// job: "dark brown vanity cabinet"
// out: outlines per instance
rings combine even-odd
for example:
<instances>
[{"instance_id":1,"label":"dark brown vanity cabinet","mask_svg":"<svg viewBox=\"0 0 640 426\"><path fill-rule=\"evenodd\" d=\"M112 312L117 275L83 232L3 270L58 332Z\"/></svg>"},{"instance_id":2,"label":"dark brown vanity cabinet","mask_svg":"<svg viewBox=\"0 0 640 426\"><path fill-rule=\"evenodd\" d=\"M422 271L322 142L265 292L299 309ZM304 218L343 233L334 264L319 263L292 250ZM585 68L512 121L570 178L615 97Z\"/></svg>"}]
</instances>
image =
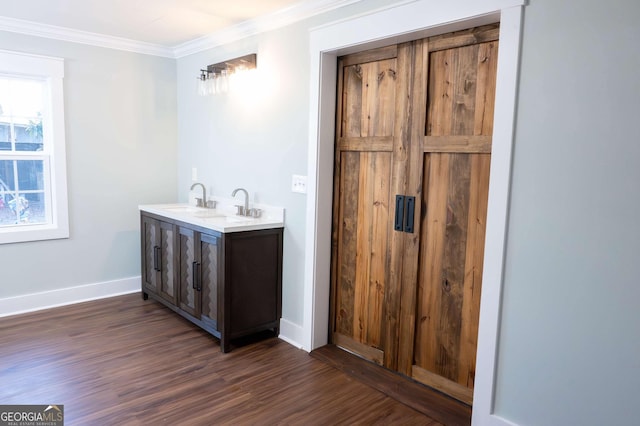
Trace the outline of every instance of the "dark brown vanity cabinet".
<instances>
[{"instance_id":1,"label":"dark brown vanity cabinet","mask_svg":"<svg viewBox=\"0 0 640 426\"><path fill-rule=\"evenodd\" d=\"M171 224L149 217L143 216L141 222L142 250L142 288L143 292L155 295L175 305L177 296L175 252L175 227Z\"/></svg>"},{"instance_id":2,"label":"dark brown vanity cabinet","mask_svg":"<svg viewBox=\"0 0 640 426\"><path fill-rule=\"evenodd\" d=\"M142 273L142 294L144 299L151 297L220 339L221 351L229 352L231 340L265 330L272 330L278 335L281 312L282 248L283 228L227 233L221 233L208 229L141 211Z\"/></svg>"},{"instance_id":3,"label":"dark brown vanity cabinet","mask_svg":"<svg viewBox=\"0 0 640 426\"><path fill-rule=\"evenodd\" d=\"M180 267L178 301L178 308L202 322L203 328L217 331L218 307L218 292L219 248L220 236L205 234L183 226L178 226L179 244L178 258Z\"/></svg>"}]
</instances>

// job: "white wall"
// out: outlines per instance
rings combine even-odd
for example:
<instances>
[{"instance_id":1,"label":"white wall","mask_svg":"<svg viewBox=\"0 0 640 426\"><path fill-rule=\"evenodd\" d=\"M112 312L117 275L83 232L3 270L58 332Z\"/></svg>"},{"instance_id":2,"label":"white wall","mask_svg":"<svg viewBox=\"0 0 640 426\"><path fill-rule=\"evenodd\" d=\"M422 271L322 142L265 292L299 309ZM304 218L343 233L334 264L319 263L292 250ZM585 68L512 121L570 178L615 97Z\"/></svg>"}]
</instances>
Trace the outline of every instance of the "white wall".
<instances>
[{"instance_id":1,"label":"white wall","mask_svg":"<svg viewBox=\"0 0 640 426\"><path fill-rule=\"evenodd\" d=\"M251 201L285 207L284 263L283 268L283 319L301 326L303 319L303 293L306 195L291 192L291 178L293 174L307 175L308 112L309 104L309 28L384 5L388 2L378 0L349 6L293 25L179 59L177 64L179 149L178 186L181 201L187 201L193 167L198 168L198 180L206 185L212 194L229 197L234 188L243 187L249 191ZM231 93L209 97L198 97L196 89L196 77L206 65L248 54L257 53L259 86L248 93Z\"/></svg>"},{"instance_id":2,"label":"white wall","mask_svg":"<svg viewBox=\"0 0 640 426\"><path fill-rule=\"evenodd\" d=\"M175 60L51 40L0 31L0 49L65 58L64 95L70 229L70 239L0 245L0 300L15 297L91 284L110 282L140 275L139 214L137 204L175 200L176 196L177 133L175 71Z\"/></svg>"},{"instance_id":3,"label":"white wall","mask_svg":"<svg viewBox=\"0 0 640 426\"><path fill-rule=\"evenodd\" d=\"M640 47L640 3L634 0L582 1L532 0L525 10L520 92L513 171L511 210L507 251L496 405L496 413L521 425L629 425L638 423L637 406L640 393L640 289L637 270L640 248L640 224L637 218L640 207L640 145L638 136Z\"/></svg>"}]
</instances>

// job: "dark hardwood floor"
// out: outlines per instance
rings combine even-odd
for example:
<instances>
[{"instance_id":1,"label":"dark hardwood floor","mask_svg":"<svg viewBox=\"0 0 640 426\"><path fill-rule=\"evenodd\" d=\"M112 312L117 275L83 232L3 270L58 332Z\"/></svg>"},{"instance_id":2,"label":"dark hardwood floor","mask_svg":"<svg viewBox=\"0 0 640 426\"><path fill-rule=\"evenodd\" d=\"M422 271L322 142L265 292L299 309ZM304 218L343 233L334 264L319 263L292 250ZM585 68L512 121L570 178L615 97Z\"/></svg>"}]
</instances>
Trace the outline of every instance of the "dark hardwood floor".
<instances>
[{"instance_id":1,"label":"dark hardwood floor","mask_svg":"<svg viewBox=\"0 0 640 426\"><path fill-rule=\"evenodd\" d=\"M216 424L253 425L299 424L310 425L361 424L439 425L437 421L369 386L323 361L274 337L233 348L232 352L223 355L216 339L154 301L143 301L139 295L133 294L0 319L0 404L64 404L65 425L212 425Z\"/></svg>"}]
</instances>

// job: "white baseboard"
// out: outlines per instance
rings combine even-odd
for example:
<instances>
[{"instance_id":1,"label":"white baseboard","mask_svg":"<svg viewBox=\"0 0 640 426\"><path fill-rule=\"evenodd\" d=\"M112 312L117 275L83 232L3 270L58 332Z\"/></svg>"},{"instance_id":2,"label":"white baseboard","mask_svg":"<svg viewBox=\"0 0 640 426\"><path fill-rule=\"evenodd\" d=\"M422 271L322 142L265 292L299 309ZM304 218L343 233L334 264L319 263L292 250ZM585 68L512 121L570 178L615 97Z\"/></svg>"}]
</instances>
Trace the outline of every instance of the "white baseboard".
<instances>
[{"instance_id":1,"label":"white baseboard","mask_svg":"<svg viewBox=\"0 0 640 426\"><path fill-rule=\"evenodd\" d=\"M280 324L280 333L278 337L282 340L300 349L304 348L301 342L303 339L303 329L301 326L287 320L281 317Z\"/></svg>"},{"instance_id":2,"label":"white baseboard","mask_svg":"<svg viewBox=\"0 0 640 426\"><path fill-rule=\"evenodd\" d=\"M141 276L127 278L72 287L0 299L0 317L8 316L77 303L125 294L133 293L141 290Z\"/></svg>"}]
</instances>

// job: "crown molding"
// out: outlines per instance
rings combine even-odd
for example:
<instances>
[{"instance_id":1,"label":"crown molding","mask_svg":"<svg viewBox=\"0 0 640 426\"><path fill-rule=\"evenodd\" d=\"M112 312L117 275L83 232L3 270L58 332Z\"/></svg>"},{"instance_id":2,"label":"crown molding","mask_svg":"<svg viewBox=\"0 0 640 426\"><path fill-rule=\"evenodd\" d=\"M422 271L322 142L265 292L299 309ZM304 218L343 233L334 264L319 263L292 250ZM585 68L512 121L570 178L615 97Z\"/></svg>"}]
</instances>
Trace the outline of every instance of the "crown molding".
<instances>
[{"instance_id":1,"label":"crown molding","mask_svg":"<svg viewBox=\"0 0 640 426\"><path fill-rule=\"evenodd\" d=\"M255 19L245 21L202 37L172 47L129 39L34 22L30 21L0 16L0 31L5 31L95 46L138 53L171 58L178 58L216 47L267 31L276 29L316 15L358 2L363 0L310 0L301 2L275 12L261 16Z\"/></svg>"},{"instance_id":2,"label":"crown molding","mask_svg":"<svg viewBox=\"0 0 640 426\"><path fill-rule=\"evenodd\" d=\"M174 51L172 48L156 44L138 41L130 39L106 35L56 26L17 19L4 17L0 17L0 30L34 36L65 41L107 48L165 57L174 58Z\"/></svg>"},{"instance_id":3,"label":"crown molding","mask_svg":"<svg viewBox=\"0 0 640 426\"><path fill-rule=\"evenodd\" d=\"M242 22L211 34L183 43L174 47L173 52L176 58L180 58L186 56L219 46L267 31L277 29L313 16L333 10L362 1L363 0L311 0L295 4L287 8L247 21Z\"/></svg>"}]
</instances>

